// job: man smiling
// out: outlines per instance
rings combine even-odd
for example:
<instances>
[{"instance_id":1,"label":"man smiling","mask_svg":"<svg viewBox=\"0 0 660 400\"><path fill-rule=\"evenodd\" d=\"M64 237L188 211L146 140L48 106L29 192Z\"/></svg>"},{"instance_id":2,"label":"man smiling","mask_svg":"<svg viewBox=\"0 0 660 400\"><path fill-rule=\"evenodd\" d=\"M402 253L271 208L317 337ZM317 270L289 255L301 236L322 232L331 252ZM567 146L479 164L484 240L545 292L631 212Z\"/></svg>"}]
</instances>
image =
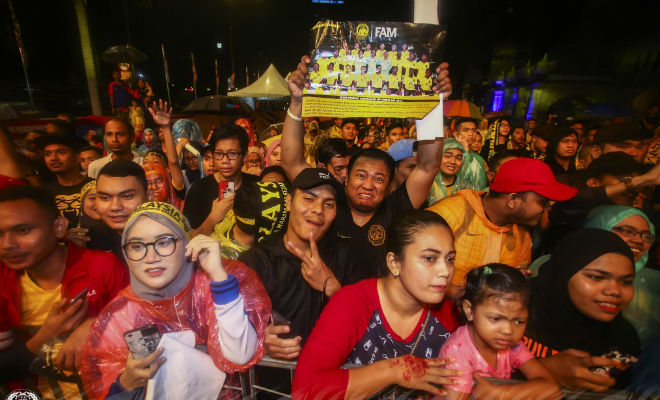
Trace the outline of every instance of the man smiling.
<instances>
[{"instance_id":1,"label":"man smiling","mask_svg":"<svg viewBox=\"0 0 660 400\"><path fill-rule=\"evenodd\" d=\"M385 244L388 234L389 225L396 216L407 211L421 207L429 192L434 178L440 169L439 154L442 150L443 140L439 139L431 141L421 141L418 146L417 163L404 183L395 191L387 195L389 185L394 176L394 160L386 153L377 149L363 149L351 156L346 183L346 194L340 194L335 227L340 238L349 238L354 254L359 255L364 273L368 276L377 276L385 266ZM295 116L301 114L303 88L307 81L309 57L304 56L295 71L290 74L289 87L291 94L291 102L284 125L282 137L282 156L283 166L290 179L295 179L300 172L308 167L304 158L303 137L305 133L301 118ZM437 68L438 75L434 89L436 93L448 96L451 92L448 65L444 63Z\"/></svg>"},{"instance_id":2,"label":"man smiling","mask_svg":"<svg viewBox=\"0 0 660 400\"><path fill-rule=\"evenodd\" d=\"M116 159L104 166L99 173L96 188L97 193L96 204L97 211L105 224L118 234L106 238L115 254L122 258L120 244L121 234L130 215L140 204L147 201L147 184L144 169L134 162L122 159Z\"/></svg>"}]
</instances>

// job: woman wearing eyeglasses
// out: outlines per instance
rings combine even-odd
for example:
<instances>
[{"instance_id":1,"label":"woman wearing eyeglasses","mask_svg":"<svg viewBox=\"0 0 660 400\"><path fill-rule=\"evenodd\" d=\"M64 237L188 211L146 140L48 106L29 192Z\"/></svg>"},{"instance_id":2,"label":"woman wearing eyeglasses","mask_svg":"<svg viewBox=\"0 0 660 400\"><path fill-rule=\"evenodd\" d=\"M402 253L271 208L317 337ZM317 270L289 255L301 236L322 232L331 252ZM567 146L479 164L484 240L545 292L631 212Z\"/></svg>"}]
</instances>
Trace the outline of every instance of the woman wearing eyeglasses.
<instances>
[{"instance_id":1,"label":"woman wearing eyeglasses","mask_svg":"<svg viewBox=\"0 0 660 400\"><path fill-rule=\"evenodd\" d=\"M611 231L619 236L632 250L635 262L636 276L634 282L635 293L633 299L624 310L623 315L635 327L643 346L658 338L660 334L660 314L657 307L660 303L660 294L657 290L660 286L660 271L652 268L646 268L649 256L648 250L655 240L655 231L654 226L646 215L640 210L632 207L615 205L600 206L591 211L584 223L585 227L602 229Z\"/></svg>"},{"instance_id":2,"label":"woman wearing eyeglasses","mask_svg":"<svg viewBox=\"0 0 660 400\"><path fill-rule=\"evenodd\" d=\"M261 282L253 271L239 262L221 258L219 241L202 235L190 240L190 228L184 216L170 204L158 202L147 202L138 207L128 220L122 236L122 248L130 272L130 286L125 289L103 310L94 324L83 350L81 373L87 397L101 399L121 394L120 398L138 398L146 388L147 382L166 361L160 349L141 359L136 359L130 354L124 339L125 332L155 324L161 335L171 332L193 331L196 348L204 345L217 368L228 375L238 371L244 371L262 358L264 332L271 313L271 303ZM195 377L188 371L181 371L180 375L168 376L167 380L180 379L184 385Z\"/></svg>"}]
</instances>

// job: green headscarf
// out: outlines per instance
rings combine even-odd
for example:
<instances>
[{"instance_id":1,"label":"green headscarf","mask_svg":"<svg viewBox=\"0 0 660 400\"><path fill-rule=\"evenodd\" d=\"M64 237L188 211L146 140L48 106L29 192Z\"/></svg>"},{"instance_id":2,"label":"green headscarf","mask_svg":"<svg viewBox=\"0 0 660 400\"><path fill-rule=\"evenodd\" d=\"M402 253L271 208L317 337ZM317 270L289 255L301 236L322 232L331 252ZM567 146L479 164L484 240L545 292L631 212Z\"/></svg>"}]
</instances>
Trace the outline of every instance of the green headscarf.
<instances>
[{"instance_id":1,"label":"green headscarf","mask_svg":"<svg viewBox=\"0 0 660 400\"><path fill-rule=\"evenodd\" d=\"M647 251L635 264L636 273L634 281L635 294L632 300L623 311L624 316L635 328L643 346L656 341L660 330L660 315L657 311L660 303L660 296L658 292L660 285L660 272L650 268L644 268L649 256ZM593 227L606 230L610 230L622 221L632 215L638 215L644 218L648 223L650 232L655 235L654 226L644 213L638 209L632 207L616 205L599 206L592 210L585 221L585 227Z\"/></svg>"},{"instance_id":2,"label":"green headscarf","mask_svg":"<svg viewBox=\"0 0 660 400\"><path fill-rule=\"evenodd\" d=\"M431 205L445 197L463 188L460 185L460 178L463 165L457 173L454 182L449 192L443 180L442 172L440 172L436 175L427 199L428 204ZM461 144L455 139L451 138L449 139L445 139L443 149L443 153L451 149L458 149L465 154L465 150L462 144Z\"/></svg>"},{"instance_id":3,"label":"green headscarf","mask_svg":"<svg viewBox=\"0 0 660 400\"><path fill-rule=\"evenodd\" d=\"M596 228L610 231L622 221L627 218L634 215L640 216L646 220L649 226L649 231L655 236L655 231L654 226L646 215L638 209L629 206L613 205L607 205L598 207L592 210L587 217L584 223L584 227L591 228ZM649 255L647 251L639 260L635 262L636 273L645 266L648 260Z\"/></svg>"}]
</instances>

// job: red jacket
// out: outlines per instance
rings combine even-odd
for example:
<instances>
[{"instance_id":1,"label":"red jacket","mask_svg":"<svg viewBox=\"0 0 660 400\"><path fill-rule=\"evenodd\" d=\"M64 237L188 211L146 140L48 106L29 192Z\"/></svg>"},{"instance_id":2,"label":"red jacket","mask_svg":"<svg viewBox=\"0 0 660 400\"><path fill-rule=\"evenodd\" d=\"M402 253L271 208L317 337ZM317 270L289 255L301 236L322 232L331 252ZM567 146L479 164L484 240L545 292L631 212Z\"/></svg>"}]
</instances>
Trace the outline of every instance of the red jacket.
<instances>
[{"instance_id":1,"label":"red jacket","mask_svg":"<svg viewBox=\"0 0 660 400\"><path fill-rule=\"evenodd\" d=\"M66 267L62 280L62 298L71 299L84 289L88 289L87 299L89 303L88 317L96 317L101 309L114 298L119 291L128 285L129 279L127 268L119 258L112 253L81 248L69 242L67 250ZM15 271L0 262L0 332L5 332L12 328L20 326L22 288L20 282L22 271Z\"/></svg>"}]
</instances>

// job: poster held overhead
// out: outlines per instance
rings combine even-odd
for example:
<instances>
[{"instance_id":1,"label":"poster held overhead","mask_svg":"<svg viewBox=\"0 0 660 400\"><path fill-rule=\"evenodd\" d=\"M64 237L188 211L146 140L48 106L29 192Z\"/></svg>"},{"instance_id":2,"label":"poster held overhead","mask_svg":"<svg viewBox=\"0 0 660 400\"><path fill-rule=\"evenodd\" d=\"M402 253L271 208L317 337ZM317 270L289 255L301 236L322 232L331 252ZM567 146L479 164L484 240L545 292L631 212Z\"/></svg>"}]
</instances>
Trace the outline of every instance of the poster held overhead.
<instances>
[{"instance_id":1,"label":"poster held overhead","mask_svg":"<svg viewBox=\"0 0 660 400\"><path fill-rule=\"evenodd\" d=\"M361 117L422 118L437 106L437 96L432 90L439 58L440 46L445 38L447 32L437 25L390 22L356 21L343 22L333 21L320 21L312 28L311 41L312 53L310 65L309 87L303 93L303 116L338 117Z\"/></svg>"}]
</instances>

